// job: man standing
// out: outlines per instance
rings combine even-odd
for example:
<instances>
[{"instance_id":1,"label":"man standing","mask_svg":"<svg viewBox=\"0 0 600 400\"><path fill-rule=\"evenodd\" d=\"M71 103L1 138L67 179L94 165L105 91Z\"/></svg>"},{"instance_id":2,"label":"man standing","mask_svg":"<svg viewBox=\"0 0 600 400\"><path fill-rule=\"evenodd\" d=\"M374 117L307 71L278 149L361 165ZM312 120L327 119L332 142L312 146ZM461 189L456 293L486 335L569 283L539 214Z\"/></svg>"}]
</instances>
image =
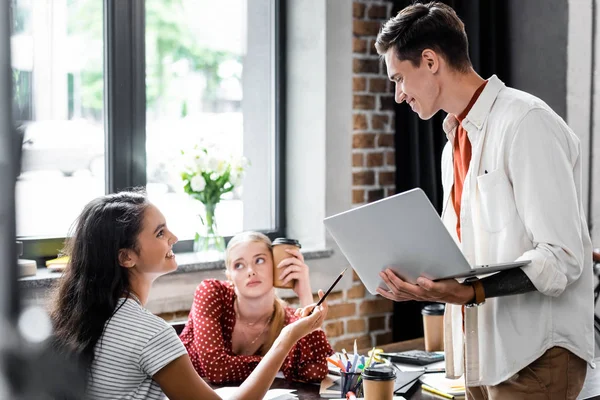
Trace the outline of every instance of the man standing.
<instances>
[{"instance_id":1,"label":"man standing","mask_svg":"<svg viewBox=\"0 0 600 400\"><path fill-rule=\"evenodd\" d=\"M453 279L434 282L420 277L415 285L404 282L388 269L380 274L390 290L378 290L382 296L397 301L415 300L447 303L444 325L447 376L458 377L465 373L468 397L475 399L575 399L582 388L586 373L586 362L591 362L594 354L592 248L583 208L580 144L577 137L560 117L545 103L532 95L507 87L494 75L486 81L474 71L468 55L468 43L464 25L452 8L440 3L410 5L384 24L376 40L377 51L385 60L389 78L396 84L395 99L398 103L406 102L421 119L428 119L441 109L448 113L443 125L448 141L442 156L444 198L443 221L472 265L531 259L531 264L473 281L459 283Z\"/></svg>"}]
</instances>

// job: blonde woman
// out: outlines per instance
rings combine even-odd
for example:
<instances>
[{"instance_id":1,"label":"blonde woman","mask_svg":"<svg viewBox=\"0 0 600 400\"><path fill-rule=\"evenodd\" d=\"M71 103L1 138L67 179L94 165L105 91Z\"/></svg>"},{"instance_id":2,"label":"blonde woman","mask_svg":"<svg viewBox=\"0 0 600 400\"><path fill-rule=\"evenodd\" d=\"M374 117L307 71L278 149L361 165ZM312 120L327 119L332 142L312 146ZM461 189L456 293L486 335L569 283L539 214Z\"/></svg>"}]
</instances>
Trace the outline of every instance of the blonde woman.
<instances>
[{"instance_id":1,"label":"blonde woman","mask_svg":"<svg viewBox=\"0 0 600 400\"><path fill-rule=\"evenodd\" d=\"M180 336L198 373L209 381L218 384L242 382L249 376L272 346L274 341L285 326L297 320L294 309L289 307L275 295L273 283L273 261L270 238L260 233L246 232L233 237L227 247L225 261L228 281L204 280L197 289L187 323ZM322 330L316 330L297 342L288 354L281 369L287 379L310 382L321 381L327 374L327 357L333 352ZM282 261L279 266L284 283L294 278L294 290L298 296L302 307L312 303L312 293L309 282L308 268L300 251L290 250L291 257Z\"/></svg>"}]
</instances>

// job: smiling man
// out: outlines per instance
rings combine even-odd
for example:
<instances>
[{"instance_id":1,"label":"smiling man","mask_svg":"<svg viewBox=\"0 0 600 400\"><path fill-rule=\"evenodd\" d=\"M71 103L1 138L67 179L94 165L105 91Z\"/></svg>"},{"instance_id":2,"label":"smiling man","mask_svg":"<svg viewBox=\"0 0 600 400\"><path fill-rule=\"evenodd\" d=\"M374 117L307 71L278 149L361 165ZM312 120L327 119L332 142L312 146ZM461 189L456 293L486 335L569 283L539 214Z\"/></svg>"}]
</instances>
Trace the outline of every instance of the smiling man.
<instances>
[{"instance_id":1,"label":"smiling man","mask_svg":"<svg viewBox=\"0 0 600 400\"><path fill-rule=\"evenodd\" d=\"M463 23L451 7L436 2L408 6L384 24L374 45L385 61L389 78L395 83L395 101L406 102L421 119L429 119L441 109L449 114L442 125L449 140L442 155L444 198L443 221L472 265L504 262L527 259L532 261L530 265L503 272L478 280L460 283L453 279L435 282L421 278L413 285L403 281L388 269L381 274L389 290L378 289L382 296L397 301L417 300L447 303L444 325L447 373L451 378L465 374L469 399L547 399L551 395L561 399L575 399L582 388L586 373L586 362L591 362L594 354L591 243L582 204L580 144L578 138L560 117L541 100L529 94L507 87L495 76L485 80L474 71L468 55L468 42Z\"/></svg>"}]
</instances>

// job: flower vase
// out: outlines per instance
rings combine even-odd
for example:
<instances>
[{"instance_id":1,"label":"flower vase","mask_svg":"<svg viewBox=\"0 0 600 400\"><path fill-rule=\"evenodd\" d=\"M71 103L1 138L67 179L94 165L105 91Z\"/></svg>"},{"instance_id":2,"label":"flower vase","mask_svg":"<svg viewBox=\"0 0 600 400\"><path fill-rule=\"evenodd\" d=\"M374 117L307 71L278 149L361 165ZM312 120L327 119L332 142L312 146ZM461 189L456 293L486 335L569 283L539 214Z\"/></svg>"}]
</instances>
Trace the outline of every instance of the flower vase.
<instances>
[{"instance_id":1,"label":"flower vase","mask_svg":"<svg viewBox=\"0 0 600 400\"><path fill-rule=\"evenodd\" d=\"M217 259L223 256L223 253L225 249L225 240L218 232L215 216L215 212L216 204L205 204L205 217L199 216L202 223L202 229L195 234L193 252L203 253L208 258L213 258Z\"/></svg>"}]
</instances>

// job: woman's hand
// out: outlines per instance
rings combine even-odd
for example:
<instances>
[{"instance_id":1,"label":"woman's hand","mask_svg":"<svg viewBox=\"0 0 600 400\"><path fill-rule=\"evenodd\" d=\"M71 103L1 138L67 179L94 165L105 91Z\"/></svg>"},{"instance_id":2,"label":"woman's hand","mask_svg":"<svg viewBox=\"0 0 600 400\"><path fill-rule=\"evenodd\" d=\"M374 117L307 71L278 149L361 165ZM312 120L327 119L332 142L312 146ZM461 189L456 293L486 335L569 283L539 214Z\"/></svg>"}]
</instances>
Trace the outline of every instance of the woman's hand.
<instances>
[{"instance_id":1,"label":"woman's hand","mask_svg":"<svg viewBox=\"0 0 600 400\"><path fill-rule=\"evenodd\" d=\"M293 289L299 299L301 307L305 307L309 305L313 302L312 290L310 285L309 272L309 267L304 262L304 258L302 254L299 250L291 249L284 250L292 256L282 260L277 267L280 271L280 278L283 284L285 284L294 279L294 285Z\"/></svg>"},{"instance_id":2,"label":"woman's hand","mask_svg":"<svg viewBox=\"0 0 600 400\"><path fill-rule=\"evenodd\" d=\"M296 309L295 315L300 317L298 320L287 326L283 329L289 329L296 341L308 334L321 327L327 315L328 307L326 300L316 308L316 303L303 308ZM318 291L319 298L322 298L324 294L322 290ZM313 309L314 309L314 313L310 314Z\"/></svg>"}]
</instances>

